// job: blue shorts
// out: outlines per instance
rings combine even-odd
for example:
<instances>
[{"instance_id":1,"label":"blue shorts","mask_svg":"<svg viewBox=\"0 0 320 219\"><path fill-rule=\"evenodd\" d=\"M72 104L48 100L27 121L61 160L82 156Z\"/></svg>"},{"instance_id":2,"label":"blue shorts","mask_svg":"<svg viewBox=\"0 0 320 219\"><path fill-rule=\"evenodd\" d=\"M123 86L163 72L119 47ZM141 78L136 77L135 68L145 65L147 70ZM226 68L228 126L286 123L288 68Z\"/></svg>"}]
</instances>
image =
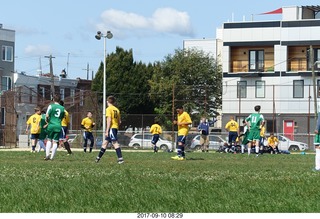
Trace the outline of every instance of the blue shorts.
<instances>
[{"instance_id":1,"label":"blue shorts","mask_svg":"<svg viewBox=\"0 0 320 219\"><path fill-rule=\"evenodd\" d=\"M180 136L178 136L177 140L178 144L180 142L184 145L186 141L186 136L182 135Z\"/></svg>"},{"instance_id":2,"label":"blue shorts","mask_svg":"<svg viewBox=\"0 0 320 219\"><path fill-rule=\"evenodd\" d=\"M94 138L92 132L87 132L86 130L83 134L84 140L87 141L88 139L92 142L94 142Z\"/></svg>"},{"instance_id":3,"label":"blue shorts","mask_svg":"<svg viewBox=\"0 0 320 219\"><path fill-rule=\"evenodd\" d=\"M154 134L151 141L152 144L156 145L156 144L159 140L159 136L160 138L159 134Z\"/></svg>"},{"instance_id":4,"label":"blue shorts","mask_svg":"<svg viewBox=\"0 0 320 219\"><path fill-rule=\"evenodd\" d=\"M60 136L60 140L65 140L66 139L67 131L68 130L66 126L62 126L61 129Z\"/></svg>"},{"instance_id":5,"label":"blue shorts","mask_svg":"<svg viewBox=\"0 0 320 219\"><path fill-rule=\"evenodd\" d=\"M118 129L112 128L111 128L108 133L108 137L105 138L105 140L109 142L113 142L119 140L117 139L117 135Z\"/></svg>"},{"instance_id":6,"label":"blue shorts","mask_svg":"<svg viewBox=\"0 0 320 219\"><path fill-rule=\"evenodd\" d=\"M34 139L38 139L39 138L39 134L31 134L31 137L29 138Z\"/></svg>"}]
</instances>

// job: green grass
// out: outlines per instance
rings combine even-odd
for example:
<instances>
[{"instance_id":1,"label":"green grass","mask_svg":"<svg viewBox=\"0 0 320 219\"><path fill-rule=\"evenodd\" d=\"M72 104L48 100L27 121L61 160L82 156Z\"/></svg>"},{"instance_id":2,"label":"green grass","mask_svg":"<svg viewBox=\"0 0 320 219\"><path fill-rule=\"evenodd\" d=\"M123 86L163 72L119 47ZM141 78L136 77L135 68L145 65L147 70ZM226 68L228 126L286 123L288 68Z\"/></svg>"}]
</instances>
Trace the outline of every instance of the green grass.
<instances>
[{"instance_id":1,"label":"green grass","mask_svg":"<svg viewBox=\"0 0 320 219\"><path fill-rule=\"evenodd\" d=\"M0 151L1 178L0 194L1 200L0 213L42 213L46 212L63 213L125 213L148 212L217 213L242 213L247 212L266 213L270 212L279 213L295 213L299 212L308 213L320 212L318 207L319 195L317 188L320 177L320 173L311 171L314 164L314 155L292 155L273 155L267 154L257 157L238 154L200 153L187 153L187 161L176 161L169 159L176 153L162 153L136 152L122 151L126 162L121 165L117 164L114 150L108 150L105 155L97 165L94 161L98 152L89 153L75 152L74 156L66 156L66 152L58 151L55 161L43 161L44 153L34 154L28 152Z\"/></svg>"}]
</instances>

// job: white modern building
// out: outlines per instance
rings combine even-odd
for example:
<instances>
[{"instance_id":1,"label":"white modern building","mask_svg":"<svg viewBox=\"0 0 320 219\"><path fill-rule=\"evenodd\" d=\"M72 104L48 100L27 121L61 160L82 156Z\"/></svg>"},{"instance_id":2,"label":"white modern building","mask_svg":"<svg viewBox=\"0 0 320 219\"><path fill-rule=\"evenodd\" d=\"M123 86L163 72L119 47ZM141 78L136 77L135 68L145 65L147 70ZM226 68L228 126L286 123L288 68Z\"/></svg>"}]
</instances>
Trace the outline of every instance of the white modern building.
<instances>
[{"instance_id":1,"label":"white modern building","mask_svg":"<svg viewBox=\"0 0 320 219\"><path fill-rule=\"evenodd\" d=\"M230 115L235 116L240 124L244 118L254 111L254 105L261 105L262 111L267 121L267 132L283 133L292 139L299 138L299 133L313 133L315 122L315 114L319 92L320 79L319 74L320 64L316 61L320 60L320 20L316 17L320 10L320 6L293 6L289 7L283 7L276 12L282 13L282 19L273 21L253 21L231 22L224 23L222 29L222 37L223 95L222 99L223 125L228 121Z\"/></svg>"}]
</instances>

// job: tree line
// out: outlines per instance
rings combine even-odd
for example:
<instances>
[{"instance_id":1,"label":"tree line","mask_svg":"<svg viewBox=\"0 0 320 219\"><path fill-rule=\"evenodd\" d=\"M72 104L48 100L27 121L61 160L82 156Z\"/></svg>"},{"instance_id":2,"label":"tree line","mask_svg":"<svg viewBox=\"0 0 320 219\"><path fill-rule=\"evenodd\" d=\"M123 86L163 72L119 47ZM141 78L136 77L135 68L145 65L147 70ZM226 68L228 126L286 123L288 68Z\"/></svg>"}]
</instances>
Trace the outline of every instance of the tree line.
<instances>
[{"instance_id":1,"label":"tree line","mask_svg":"<svg viewBox=\"0 0 320 219\"><path fill-rule=\"evenodd\" d=\"M170 127L172 120L167 116L175 113L174 107L179 105L184 107L191 116L194 121L199 121L201 116L212 118L217 116L222 103L222 73L221 66L214 58L200 50L192 49L186 50L180 49L176 49L174 54L170 54L164 57L163 61L159 61L147 64L134 61L132 49L126 50L117 46L115 52L108 54L106 58L106 95L114 95L117 100L117 105L120 109L123 115L130 114L156 114L164 126ZM101 94L98 98L102 104L104 62L101 62L98 70L92 82L92 90Z\"/></svg>"}]
</instances>

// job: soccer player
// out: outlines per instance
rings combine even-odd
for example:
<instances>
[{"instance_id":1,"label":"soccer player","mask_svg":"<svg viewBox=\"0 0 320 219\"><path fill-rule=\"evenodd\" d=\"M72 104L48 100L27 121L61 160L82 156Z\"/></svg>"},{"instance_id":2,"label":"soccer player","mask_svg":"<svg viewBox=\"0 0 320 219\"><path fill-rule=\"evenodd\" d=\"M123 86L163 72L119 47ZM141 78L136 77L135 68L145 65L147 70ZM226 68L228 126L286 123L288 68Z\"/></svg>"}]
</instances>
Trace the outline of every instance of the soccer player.
<instances>
[{"instance_id":1,"label":"soccer player","mask_svg":"<svg viewBox=\"0 0 320 219\"><path fill-rule=\"evenodd\" d=\"M186 138L188 134L189 130L189 125L192 124L192 121L189 114L186 112L184 110L182 106L178 106L176 109L178 116L177 120L174 120L173 123L174 124L178 126L178 130L177 147L177 155L173 157L170 157L174 160L177 160L182 161L186 159L185 154L185 144Z\"/></svg>"},{"instance_id":2,"label":"soccer player","mask_svg":"<svg viewBox=\"0 0 320 219\"><path fill-rule=\"evenodd\" d=\"M247 124L249 129L248 140L248 154L249 156L251 151L251 147L255 142L255 147L256 157L260 156L259 155L259 149L260 135L260 131L261 129L264 125L265 121L263 115L260 113L261 107L260 105L256 105L254 108L255 112L249 115L245 120Z\"/></svg>"},{"instance_id":3,"label":"soccer player","mask_svg":"<svg viewBox=\"0 0 320 219\"><path fill-rule=\"evenodd\" d=\"M235 150L235 146L236 140L239 135L239 126L238 122L235 121L233 116L230 116L230 120L229 121L225 126L226 131L228 131L228 138L229 148L231 148L231 152L234 152Z\"/></svg>"},{"instance_id":4,"label":"soccer player","mask_svg":"<svg viewBox=\"0 0 320 219\"><path fill-rule=\"evenodd\" d=\"M121 123L121 118L119 109L115 106L114 107L115 101L115 97L111 96L110 95L107 99L106 117L107 121L107 125L106 129L105 138L102 145L99 153L97 157L96 158L96 163L98 163L104 154L106 150L107 145L111 142L115 150L118 160L117 159L118 164L120 164L124 163L124 159L123 159L121 150L117 137L118 130Z\"/></svg>"},{"instance_id":5,"label":"soccer player","mask_svg":"<svg viewBox=\"0 0 320 219\"><path fill-rule=\"evenodd\" d=\"M247 140L249 132L248 125L247 125L245 120L242 121L244 127L243 134L239 136L242 137L241 146L241 152L243 155L246 147L247 147L248 139Z\"/></svg>"},{"instance_id":6,"label":"soccer player","mask_svg":"<svg viewBox=\"0 0 320 219\"><path fill-rule=\"evenodd\" d=\"M48 124L46 122L46 111L44 110L41 111L40 129L39 140L38 138L39 142L39 147L38 152L42 151L40 150L43 149L45 153L46 151L45 141L47 137L47 133L46 129Z\"/></svg>"},{"instance_id":7,"label":"soccer player","mask_svg":"<svg viewBox=\"0 0 320 219\"><path fill-rule=\"evenodd\" d=\"M84 130L83 136L84 140L83 149L86 154L87 146L87 142L89 138L90 141L90 148L89 152L91 153L93 148L94 142L94 138L92 133L92 129L95 125L92 118L92 112L90 111L87 112L87 117L82 120L81 125L81 126Z\"/></svg>"},{"instance_id":8,"label":"soccer player","mask_svg":"<svg viewBox=\"0 0 320 219\"><path fill-rule=\"evenodd\" d=\"M209 123L207 122L205 117L202 117L200 123L197 128L200 133L200 143L202 151L203 152L209 152L208 148L209 146Z\"/></svg>"},{"instance_id":9,"label":"soccer player","mask_svg":"<svg viewBox=\"0 0 320 219\"><path fill-rule=\"evenodd\" d=\"M71 155L72 153L69 142L68 143L66 136L67 138L68 126L70 122L69 114L67 110L64 110L65 115L64 116L61 122L61 127L62 125L60 136L60 140L63 144L68 153L68 155ZM62 100L60 100L60 105L63 106L64 106L64 101Z\"/></svg>"},{"instance_id":10,"label":"soccer player","mask_svg":"<svg viewBox=\"0 0 320 219\"><path fill-rule=\"evenodd\" d=\"M270 153L273 154L273 153L276 154L279 152L278 147L279 141L277 137L275 137L273 133L271 133L267 140L268 142L268 146L269 146L271 150Z\"/></svg>"},{"instance_id":11,"label":"soccer player","mask_svg":"<svg viewBox=\"0 0 320 219\"><path fill-rule=\"evenodd\" d=\"M61 130L61 122L64 116L64 107L59 104L60 100L60 96L56 94L53 97L53 103L49 105L46 114L46 120L48 124L47 131L48 135L47 139L48 138L46 146L46 155L45 160L53 160L54 157L56 153L58 146L59 139ZM52 146L52 152L50 158L50 152Z\"/></svg>"},{"instance_id":12,"label":"soccer player","mask_svg":"<svg viewBox=\"0 0 320 219\"><path fill-rule=\"evenodd\" d=\"M39 107L35 107L37 108L34 108L35 112L32 116L30 116L26 123L27 125L26 130L26 134L30 133L29 132L29 128L30 126L31 140L31 144L32 148L31 152L34 153L35 153L35 149L37 144L40 132L40 125L41 115L40 117L41 111Z\"/></svg>"},{"instance_id":13,"label":"soccer player","mask_svg":"<svg viewBox=\"0 0 320 219\"><path fill-rule=\"evenodd\" d=\"M151 142L154 152L155 153L159 152L158 151L158 147L156 145L157 141L158 142L160 135L161 133L162 135L162 129L160 125L159 126L159 121L156 117L154 120L154 124L151 126L150 131L150 132L153 136Z\"/></svg>"},{"instance_id":14,"label":"soccer player","mask_svg":"<svg viewBox=\"0 0 320 219\"><path fill-rule=\"evenodd\" d=\"M320 171L320 116L318 116L318 118L315 130L314 133L315 131L315 137L314 144L316 153L315 156L315 166L314 170L316 171Z\"/></svg>"},{"instance_id":15,"label":"soccer player","mask_svg":"<svg viewBox=\"0 0 320 219\"><path fill-rule=\"evenodd\" d=\"M259 153L262 154L264 153L265 139L266 141L265 130L265 126L262 126L260 132L260 146Z\"/></svg>"}]
</instances>

